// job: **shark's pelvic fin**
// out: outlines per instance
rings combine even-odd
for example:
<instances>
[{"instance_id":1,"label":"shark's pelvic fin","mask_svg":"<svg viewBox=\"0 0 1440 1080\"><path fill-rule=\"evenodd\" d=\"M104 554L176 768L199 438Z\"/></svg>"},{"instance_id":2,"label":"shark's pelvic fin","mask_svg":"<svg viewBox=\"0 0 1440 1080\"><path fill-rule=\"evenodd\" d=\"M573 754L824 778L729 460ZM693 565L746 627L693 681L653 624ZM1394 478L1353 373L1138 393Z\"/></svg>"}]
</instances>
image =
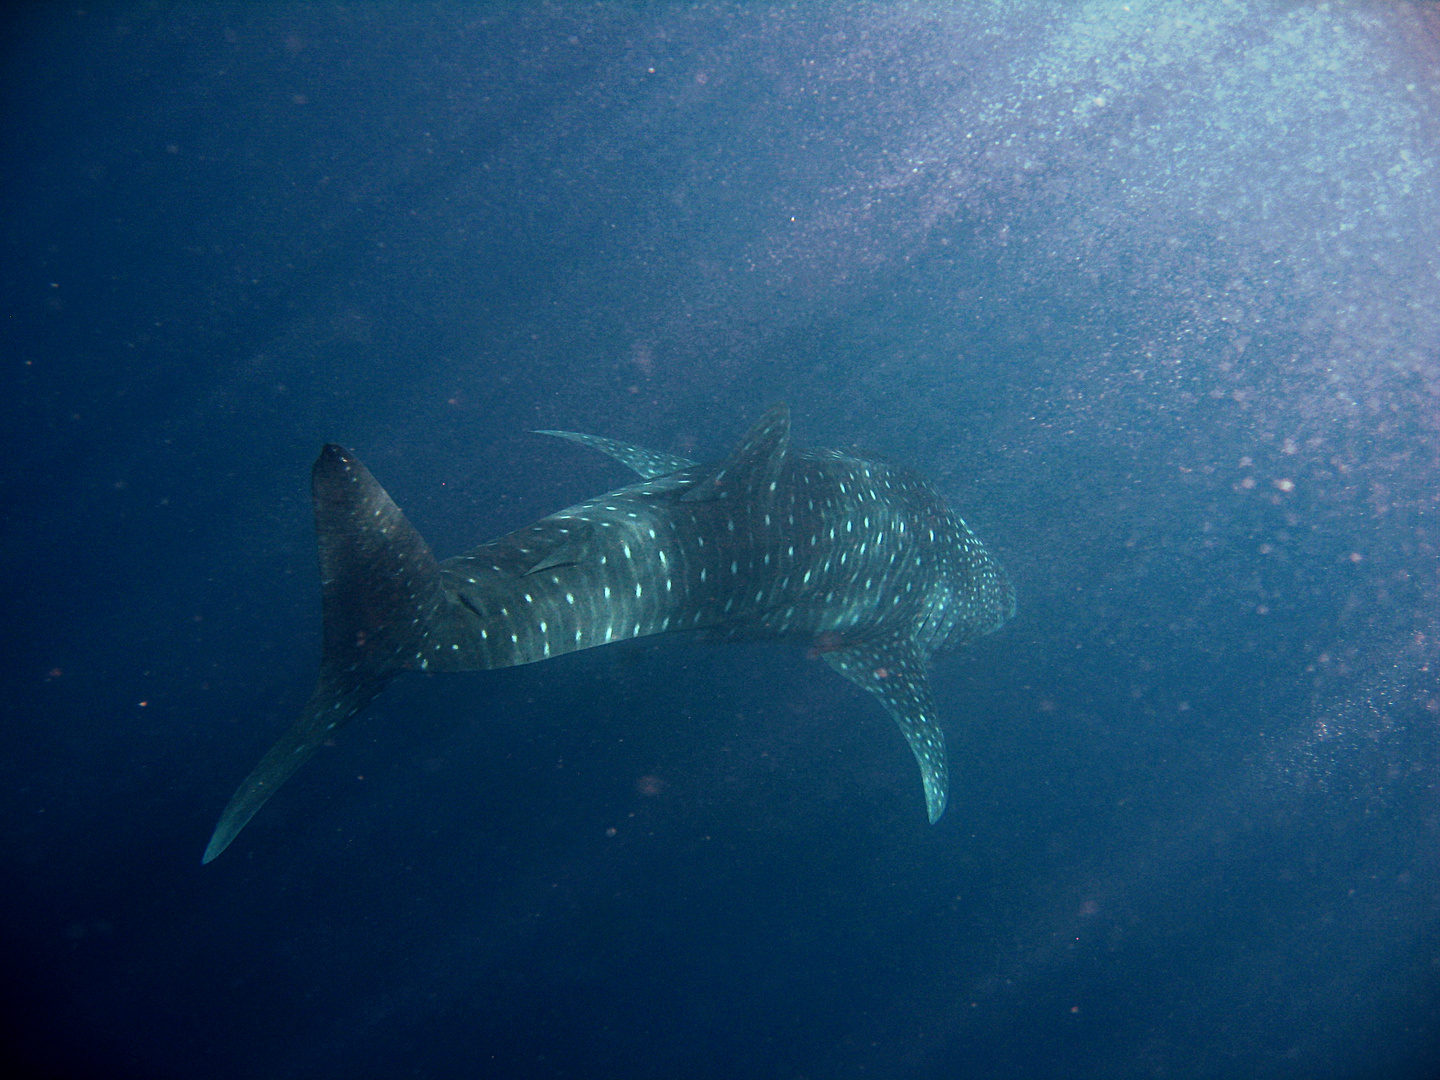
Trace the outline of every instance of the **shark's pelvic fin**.
<instances>
[{"instance_id":1,"label":"shark's pelvic fin","mask_svg":"<svg viewBox=\"0 0 1440 1080\"><path fill-rule=\"evenodd\" d=\"M413 665L425 632L446 600L437 564L427 545L363 464L338 445L326 445L312 469L312 486L321 571L324 649L319 679L308 703L295 725L267 754L235 793L220 819L201 862L208 863L218 856L281 784L339 727L370 702L393 676Z\"/></svg>"},{"instance_id":2,"label":"shark's pelvic fin","mask_svg":"<svg viewBox=\"0 0 1440 1080\"><path fill-rule=\"evenodd\" d=\"M821 654L833 668L852 682L876 696L899 726L920 766L930 823L936 823L946 807L948 791L948 774L943 733L937 724L922 655L912 642L899 638L869 642Z\"/></svg>"},{"instance_id":3,"label":"shark's pelvic fin","mask_svg":"<svg viewBox=\"0 0 1440 1080\"><path fill-rule=\"evenodd\" d=\"M649 450L602 437L573 432L545 429L534 432L568 440L594 449L611 456L636 472L643 478L650 479L669 475L695 466L697 463L682 457Z\"/></svg>"}]
</instances>

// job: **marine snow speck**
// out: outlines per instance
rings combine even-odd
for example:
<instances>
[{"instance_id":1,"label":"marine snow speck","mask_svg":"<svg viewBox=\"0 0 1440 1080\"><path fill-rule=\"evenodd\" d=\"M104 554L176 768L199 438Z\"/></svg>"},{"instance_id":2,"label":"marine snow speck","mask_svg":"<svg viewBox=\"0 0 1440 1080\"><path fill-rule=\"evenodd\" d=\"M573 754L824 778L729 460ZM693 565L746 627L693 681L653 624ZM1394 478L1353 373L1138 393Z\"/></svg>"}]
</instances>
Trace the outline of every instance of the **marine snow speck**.
<instances>
[{"instance_id":1,"label":"marine snow speck","mask_svg":"<svg viewBox=\"0 0 1440 1080\"><path fill-rule=\"evenodd\" d=\"M560 512L466 554L440 562L365 467L347 449L327 444L312 468L312 485L322 578L323 656L317 685L299 720L261 761L227 805L204 855L206 864L218 856L279 786L335 731L405 670L470 671L519 665L627 638L697 627L719 638L802 640L841 674L877 697L899 726L920 766L929 820L938 821L947 801L947 761L924 670L929 656L996 630L1015 613L1014 593L1005 572L929 485L904 470L831 451L792 451L788 408L780 404L767 411L725 461L707 466L594 436L544 431L608 453L640 474L644 481Z\"/></svg>"}]
</instances>

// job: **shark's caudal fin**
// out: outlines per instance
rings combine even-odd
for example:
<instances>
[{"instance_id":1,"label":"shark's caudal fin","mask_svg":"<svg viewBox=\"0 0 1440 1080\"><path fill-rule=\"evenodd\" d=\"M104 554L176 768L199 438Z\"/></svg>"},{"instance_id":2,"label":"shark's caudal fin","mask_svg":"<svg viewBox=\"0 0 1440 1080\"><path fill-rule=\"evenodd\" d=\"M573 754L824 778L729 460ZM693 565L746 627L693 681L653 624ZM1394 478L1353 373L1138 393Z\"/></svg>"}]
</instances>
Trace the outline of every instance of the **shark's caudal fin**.
<instances>
[{"instance_id":1,"label":"shark's caudal fin","mask_svg":"<svg viewBox=\"0 0 1440 1080\"><path fill-rule=\"evenodd\" d=\"M309 702L291 731L275 744L235 793L220 819L201 862L208 863L218 856L281 784L344 722L370 702L391 678L413 663L425 633L445 599L436 562L428 547L363 464L338 445L325 445L312 470L312 486L321 571L324 647L320 675Z\"/></svg>"}]
</instances>

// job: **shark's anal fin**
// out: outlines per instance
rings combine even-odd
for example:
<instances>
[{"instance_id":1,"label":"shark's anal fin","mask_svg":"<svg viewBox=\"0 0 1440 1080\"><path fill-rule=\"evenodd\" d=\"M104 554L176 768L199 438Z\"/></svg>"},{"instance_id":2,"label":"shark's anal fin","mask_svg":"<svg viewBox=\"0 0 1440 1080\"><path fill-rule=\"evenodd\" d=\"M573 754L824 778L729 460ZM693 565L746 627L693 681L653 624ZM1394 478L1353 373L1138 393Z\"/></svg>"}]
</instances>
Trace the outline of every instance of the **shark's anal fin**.
<instances>
[{"instance_id":1,"label":"shark's anal fin","mask_svg":"<svg viewBox=\"0 0 1440 1080\"><path fill-rule=\"evenodd\" d=\"M851 681L879 698L904 735L921 769L929 821L934 824L947 806L948 774L943 733L937 724L923 659L915 645L908 640L891 638L820 653L830 666Z\"/></svg>"},{"instance_id":2,"label":"shark's anal fin","mask_svg":"<svg viewBox=\"0 0 1440 1080\"><path fill-rule=\"evenodd\" d=\"M573 432L546 429L534 432L568 440L595 449L612 457L633 470L643 478L650 479L669 475L695 466L695 462L679 456L662 453L601 437Z\"/></svg>"},{"instance_id":3,"label":"shark's anal fin","mask_svg":"<svg viewBox=\"0 0 1440 1080\"><path fill-rule=\"evenodd\" d=\"M427 545L361 462L340 446L326 445L312 469L312 487L321 572L324 647L320 675L309 702L291 730L273 746L233 796L222 815L202 860L206 864L218 856L280 785L339 727L371 701L394 675L418 663L425 632L446 600L438 565Z\"/></svg>"}]
</instances>

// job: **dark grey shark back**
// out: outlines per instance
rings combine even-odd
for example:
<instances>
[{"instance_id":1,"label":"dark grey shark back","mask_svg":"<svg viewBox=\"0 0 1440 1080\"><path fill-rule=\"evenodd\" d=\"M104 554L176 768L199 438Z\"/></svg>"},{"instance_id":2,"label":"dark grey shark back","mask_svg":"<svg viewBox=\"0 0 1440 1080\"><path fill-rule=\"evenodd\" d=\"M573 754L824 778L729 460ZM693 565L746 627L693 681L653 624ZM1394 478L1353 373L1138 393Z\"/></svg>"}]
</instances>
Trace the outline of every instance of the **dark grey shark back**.
<instances>
[{"instance_id":1,"label":"dark grey shark back","mask_svg":"<svg viewBox=\"0 0 1440 1080\"><path fill-rule=\"evenodd\" d=\"M702 630L719 637L796 638L812 642L833 668L878 697L900 726L920 764L931 822L945 809L947 785L944 745L926 686L925 663L935 650L957 646L998 628L1014 613L1014 592L999 565L927 484L905 471L832 452L790 450L788 409L778 405L765 414L726 461L709 467L591 436L548 432L601 449L641 472L645 481L560 512L461 556L436 564L426 545L363 466L340 447L326 446L312 471L324 588L325 646L318 686L300 720L247 779L224 812L203 860L216 858L275 789L332 733L403 670L466 671L518 665L628 638L680 630Z\"/></svg>"}]
</instances>

